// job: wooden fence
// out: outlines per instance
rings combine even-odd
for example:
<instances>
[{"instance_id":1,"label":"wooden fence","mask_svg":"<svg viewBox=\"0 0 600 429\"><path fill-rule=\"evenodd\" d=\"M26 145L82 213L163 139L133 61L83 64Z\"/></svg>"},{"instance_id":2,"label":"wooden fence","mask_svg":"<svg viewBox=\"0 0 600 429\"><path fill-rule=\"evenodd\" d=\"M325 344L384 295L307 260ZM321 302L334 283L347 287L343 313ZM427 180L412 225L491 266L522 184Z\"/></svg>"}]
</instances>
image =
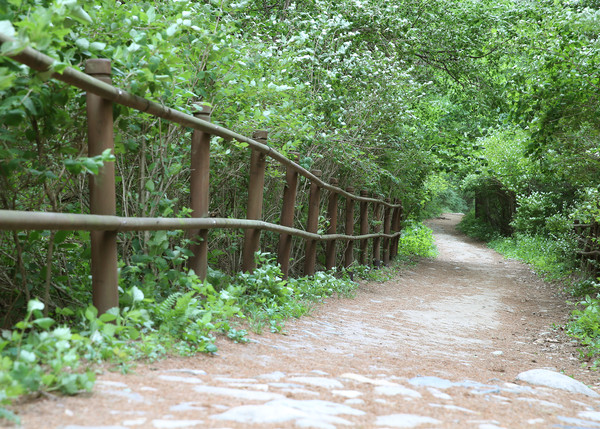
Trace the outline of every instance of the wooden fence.
<instances>
[{"instance_id":1,"label":"wooden fence","mask_svg":"<svg viewBox=\"0 0 600 429\"><path fill-rule=\"evenodd\" d=\"M573 226L575 230L579 246L578 254L580 258L580 262L581 268L587 272L593 277L598 277L600 274L600 225L596 222L585 224L575 221Z\"/></svg>"},{"instance_id":2,"label":"wooden fence","mask_svg":"<svg viewBox=\"0 0 600 429\"><path fill-rule=\"evenodd\" d=\"M206 277L208 252L207 237L209 229L220 228L245 229L242 270L251 272L254 268L254 253L259 250L261 231L265 230L279 233L278 260L284 274L288 275L292 236L305 239L304 273L311 276L316 270L317 242L326 242L325 263L327 270L336 266L336 242L346 242L343 265L347 267L353 263L353 248L355 240L359 242L361 265L385 263L396 256L402 215L402 204L369 197L365 190L356 196L353 188L340 189L333 178L330 184L322 181L318 170L309 171L267 145L267 131L256 131L252 139L211 123L209 109L205 108L192 116L129 93L111 85L111 61L103 59L87 60L85 74L69 67L61 73L53 73L52 77L86 91L88 130L88 155L92 157L114 148L112 106L116 103L168 120L193 129L190 147L191 160L190 199L191 219L117 217L114 163L105 163L97 175L90 176L90 214L78 214L0 210L0 230L91 230L91 266L93 303L101 313L118 305L117 233L121 231L187 230L196 238L189 266L202 278ZM247 206L247 219L209 218L210 143L211 135L246 143L251 151L249 192ZM286 181L283 194L280 225L261 221L266 157L272 158L286 168ZM292 227L296 203L296 192L299 175L310 181L308 216L306 231ZM31 48L9 57L38 71L50 71L55 60ZM317 234L321 191L329 191L327 213L329 224L326 234ZM338 197L345 198L344 211L345 217L344 234L338 233ZM354 211L357 202L360 206L360 234L355 236ZM372 240L372 258L367 255L368 240ZM0 43L11 41L8 37L0 34ZM370 219L374 226L370 232Z\"/></svg>"}]
</instances>

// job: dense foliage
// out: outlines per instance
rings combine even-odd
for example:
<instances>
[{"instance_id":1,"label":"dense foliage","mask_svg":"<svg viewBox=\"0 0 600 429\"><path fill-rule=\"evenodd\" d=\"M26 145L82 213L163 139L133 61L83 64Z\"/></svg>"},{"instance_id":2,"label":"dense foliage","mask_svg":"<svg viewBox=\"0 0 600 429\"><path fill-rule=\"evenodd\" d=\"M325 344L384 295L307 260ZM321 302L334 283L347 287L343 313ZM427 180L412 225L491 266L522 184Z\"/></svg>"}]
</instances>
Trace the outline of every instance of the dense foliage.
<instances>
[{"instance_id":1,"label":"dense foliage","mask_svg":"<svg viewBox=\"0 0 600 429\"><path fill-rule=\"evenodd\" d=\"M67 65L82 69L86 58L111 57L115 85L191 113L203 102L213 106L212 121L247 135L257 129L269 129L269 144L284 152L299 151L302 166L323 170L323 178L339 177L341 186L354 186L380 196L402 199L408 218L444 208L430 202L443 192L459 207L461 202L449 189L459 176L436 168L468 158L460 123L466 116L484 119L481 108L466 107L467 93L477 94L469 84L480 66L473 63L479 55L488 56L489 47L483 29L494 21L493 14L474 1L462 6L451 2L403 3L343 1L334 5L323 1L269 5L261 2L176 1L128 2L105 0L87 4L63 0L12 0L0 5L0 30L16 40L1 47L7 55L29 45L57 59L54 69L59 71ZM0 207L7 209L86 213L88 208L85 176L95 173L104 162L114 162L111 154L87 158L83 93L2 56L0 67L0 140ZM137 216L189 216L189 131L116 105L115 125L118 213ZM84 306L89 302L89 234L81 232L1 232L0 283L3 324L9 326L20 317L30 298L41 297L49 310L67 305ZM148 275L158 279L157 295L164 297L174 290L173 278L189 256L186 237L182 232L119 234L124 287L136 285ZM211 216L245 218L248 150L241 145L214 137L211 147ZM210 266L231 273L240 269L241 230L210 233ZM264 220L278 222L282 187L282 167L268 164ZM306 225L307 192L299 192L298 227ZM297 273L302 261L301 246L294 247L292 270ZM275 250L276 236L265 233L262 248ZM443 141L451 141L454 149L446 150ZM442 46L448 46L450 54L437 51ZM451 33L445 25L456 20ZM481 29L471 27L476 20Z\"/></svg>"},{"instance_id":2,"label":"dense foliage","mask_svg":"<svg viewBox=\"0 0 600 429\"><path fill-rule=\"evenodd\" d=\"M147 1L8 0L0 3L0 31L16 41L2 45L2 54L14 53L29 45L57 59L56 72L68 65L81 69L88 58L103 57L112 59L114 85L192 114L202 102L213 106L212 121L247 135L258 129L269 129L269 144L284 153L299 152L301 165L322 170L324 179L338 177L342 187L350 185L383 197L403 200L406 220L438 215L442 210L468 211L463 198L474 207L463 228L493 241L496 248L529 261L552 278L574 278L572 291L582 296L583 306L568 329L594 352L599 351L597 262L586 255L575 256L583 249L572 223L592 224L600 222L600 133L599 64L600 4L595 0L311 0L302 2L249 0ZM88 212L86 177L107 162L116 162L119 213L135 216L189 217L189 131L116 105L115 110L115 153L92 158L86 157L85 108L83 93L2 56L0 62L0 201L1 209ZM36 323L37 311L62 317L59 308L86 309L89 302L89 234L81 232L0 232L0 324ZM205 293L191 290L185 263L190 254L184 232L120 234L120 279L124 297L138 289L150 302L197 303ZM211 144L211 215L245 218L248 152L243 145L213 137ZM241 230L210 232L210 267L233 276L240 268ZM279 218L283 168L268 164L264 220L276 222ZM255 295L267 290L272 300L285 299L287 286L265 285L250 276L236 280ZM427 253L427 231L408 225L403 246ZM300 227L306 224L307 193L300 191L295 223ZM300 247L295 246L292 270L297 274L302 258ZM156 313L164 330L181 322ZM276 236L264 233L263 249L275 249ZM43 301L44 309L25 310L34 297ZM257 312L256 326L270 319ZM596 236L587 245L600 251ZM321 229L329 220L320 218Z\"/></svg>"}]
</instances>

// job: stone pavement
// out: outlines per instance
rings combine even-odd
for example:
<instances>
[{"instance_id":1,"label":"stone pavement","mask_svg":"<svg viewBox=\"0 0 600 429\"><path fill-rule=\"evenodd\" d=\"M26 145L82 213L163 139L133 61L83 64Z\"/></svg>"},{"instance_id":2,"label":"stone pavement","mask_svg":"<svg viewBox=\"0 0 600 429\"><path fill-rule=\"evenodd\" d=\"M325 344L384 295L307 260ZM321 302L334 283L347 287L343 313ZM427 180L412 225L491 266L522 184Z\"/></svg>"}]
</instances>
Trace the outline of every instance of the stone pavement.
<instances>
[{"instance_id":1,"label":"stone pavement","mask_svg":"<svg viewBox=\"0 0 600 429\"><path fill-rule=\"evenodd\" d=\"M210 427L288 427L330 429L341 427L375 427L380 428L447 427L489 429L523 427L600 428L600 402L598 394L577 381L553 371L533 370L519 375L518 379L527 379L533 384L519 384L508 382L482 383L470 380L454 381L430 375L418 376L409 379L382 374L367 375L348 373L333 376L317 369L305 374L277 372L258 374L254 377L236 379L209 375L200 369L160 370L148 384L133 391L126 383L100 380L97 394L106 397L115 404L115 409L107 412L119 423L108 425L58 425L65 429L197 428ZM168 413L156 416L138 406L170 401L160 395L160 386L164 383L172 383L188 393L184 402L169 402ZM500 414L495 418L488 418L490 405L509 411L525 407L530 417L516 425L513 420L507 425ZM555 395L572 392L566 405L554 401ZM475 399L469 407L461 406L467 396ZM64 409L65 416L73 415L77 410ZM411 403L419 404L416 411Z\"/></svg>"}]
</instances>

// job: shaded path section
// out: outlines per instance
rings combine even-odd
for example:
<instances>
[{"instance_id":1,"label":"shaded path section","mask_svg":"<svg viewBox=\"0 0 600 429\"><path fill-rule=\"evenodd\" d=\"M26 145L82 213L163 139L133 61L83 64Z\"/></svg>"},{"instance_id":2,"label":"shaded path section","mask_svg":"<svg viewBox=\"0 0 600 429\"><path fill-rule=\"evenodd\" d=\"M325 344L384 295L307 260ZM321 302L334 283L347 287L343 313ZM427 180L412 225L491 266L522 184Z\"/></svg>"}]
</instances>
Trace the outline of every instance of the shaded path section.
<instances>
[{"instance_id":1,"label":"shaded path section","mask_svg":"<svg viewBox=\"0 0 600 429\"><path fill-rule=\"evenodd\" d=\"M237 428L437 427L442 428L600 427L600 400L594 396L532 385L515 380L518 374L529 369L542 368L565 373L598 389L597 375L580 368L574 344L549 325L563 323L569 312L555 288L536 279L527 267L514 261L506 261L495 252L456 233L457 214L431 221L441 255L435 260L425 260L382 284L362 284L356 300L330 299L310 316L287 323L287 335L254 335L251 343L243 346L221 341L218 356L171 359L138 367L135 374L124 376L108 372L100 376L93 395L40 401L18 407L27 428L177 428L182 427Z\"/></svg>"}]
</instances>

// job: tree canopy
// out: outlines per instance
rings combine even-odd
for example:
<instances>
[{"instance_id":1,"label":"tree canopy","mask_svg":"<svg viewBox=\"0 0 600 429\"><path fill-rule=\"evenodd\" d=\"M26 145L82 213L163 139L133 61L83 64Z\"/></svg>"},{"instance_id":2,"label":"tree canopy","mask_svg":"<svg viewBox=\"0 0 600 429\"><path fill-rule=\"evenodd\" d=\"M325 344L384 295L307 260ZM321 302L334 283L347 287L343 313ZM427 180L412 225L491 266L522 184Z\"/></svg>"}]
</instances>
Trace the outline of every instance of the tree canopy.
<instances>
[{"instance_id":1,"label":"tree canopy","mask_svg":"<svg viewBox=\"0 0 600 429\"><path fill-rule=\"evenodd\" d=\"M246 135L257 129L269 130L269 144L286 153L299 151L302 166L322 169L325 179L338 176L342 186L352 185L384 197L402 199L408 217L425 217L442 208L462 209L455 192L460 188L468 199L495 183L514 195L524 213L532 195L543 195L544 213L560 216L564 223L598 216L598 176L600 165L598 85L600 4L592 0L375 0L309 1L272 0L136 1L10 0L0 3L0 31L16 41L3 44L0 60L0 205L5 209L83 211L88 202L81 192L85 173L94 173L105 159L85 157L84 105L81 92L15 62L7 56L28 45L56 58L55 72L70 66L81 69L86 59L100 57L112 59L114 85L192 114L202 102L213 106L212 121ZM185 154L190 131L121 107L115 107L116 155L120 211L136 215L187 215L189 161ZM239 199L246 194L245 153L238 143L212 139L212 167L216 173L212 186L211 210L222 216L241 217L245 209ZM6 285L24 284L28 267L42 265L43 253L36 247L49 237L32 232L3 239L7 255L18 249L18 264L7 258L2 264L13 267L2 281ZM145 256L174 248L169 236L148 234L125 239L126 246ZM277 201L282 172L271 165L265 203ZM236 268L235 257L214 253L216 265ZM85 238L73 233L60 239L67 253L71 242ZM225 234L212 238L233 249L233 237ZM277 220L276 210L266 211L267 220ZM34 256L23 256L29 248Z\"/></svg>"}]
</instances>

